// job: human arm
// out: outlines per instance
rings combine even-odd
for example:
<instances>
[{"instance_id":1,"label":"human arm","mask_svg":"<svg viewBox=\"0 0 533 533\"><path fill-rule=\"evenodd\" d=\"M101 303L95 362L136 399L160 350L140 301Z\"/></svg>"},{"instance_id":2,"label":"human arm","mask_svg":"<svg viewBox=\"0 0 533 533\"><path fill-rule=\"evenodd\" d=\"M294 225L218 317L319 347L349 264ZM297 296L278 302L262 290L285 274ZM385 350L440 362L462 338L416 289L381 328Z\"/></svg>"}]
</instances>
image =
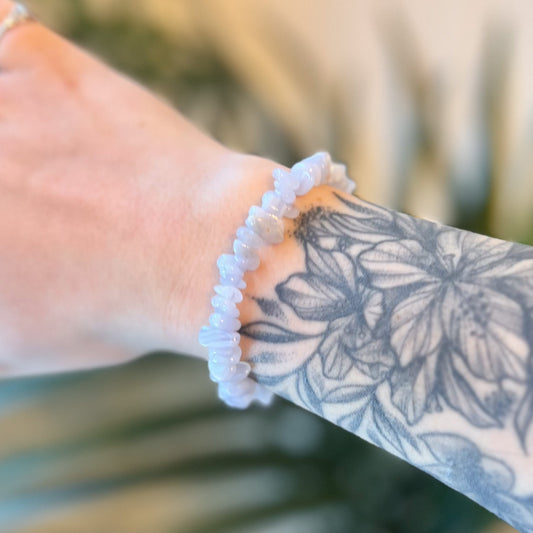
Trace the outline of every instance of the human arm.
<instances>
[{"instance_id":1,"label":"human arm","mask_svg":"<svg viewBox=\"0 0 533 533\"><path fill-rule=\"evenodd\" d=\"M35 21L13 28L0 40L0 302L0 375L6 377L113 365L161 348L202 357L196 336L208 310L210 292L216 278L213 268L217 255L231 243L231 233L268 184L271 162L234 152L217 143L153 94ZM11 2L0 0L0 19L11 8Z\"/></svg>"},{"instance_id":2,"label":"human arm","mask_svg":"<svg viewBox=\"0 0 533 533\"><path fill-rule=\"evenodd\" d=\"M323 186L300 200L301 217L288 223L285 242L266 251L259 271L246 274L247 287L241 309L241 347L252 365L255 378L279 394L408 461L480 503L522 531L533 531L533 464L530 453L533 442L533 393L531 320L533 316L533 249L450 228L384 209Z\"/></svg>"}]
</instances>

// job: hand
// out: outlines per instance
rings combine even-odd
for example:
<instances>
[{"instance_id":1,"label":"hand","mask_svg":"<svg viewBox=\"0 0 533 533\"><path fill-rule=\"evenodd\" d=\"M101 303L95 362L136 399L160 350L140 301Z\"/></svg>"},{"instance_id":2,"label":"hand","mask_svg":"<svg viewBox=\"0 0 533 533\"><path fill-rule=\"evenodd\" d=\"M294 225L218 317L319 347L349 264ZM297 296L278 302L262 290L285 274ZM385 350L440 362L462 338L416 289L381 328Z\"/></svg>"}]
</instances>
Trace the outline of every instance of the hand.
<instances>
[{"instance_id":1,"label":"hand","mask_svg":"<svg viewBox=\"0 0 533 533\"><path fill-rule=\"evenodd\" d=\"M205 355L196 342L197 332L210 313L209 300L216 277L216 257L231 247L232 235L245 218L248 207L259 200L270 178L272 162L233 153L207 137L159 99L34 21L11 29L0 41L0 289L0 362L4 376L67 370L119 363L156 349L167 349L198 356ZM10 2L0 0L0 18L10 9Z\"/></svg>"}]
</instances>

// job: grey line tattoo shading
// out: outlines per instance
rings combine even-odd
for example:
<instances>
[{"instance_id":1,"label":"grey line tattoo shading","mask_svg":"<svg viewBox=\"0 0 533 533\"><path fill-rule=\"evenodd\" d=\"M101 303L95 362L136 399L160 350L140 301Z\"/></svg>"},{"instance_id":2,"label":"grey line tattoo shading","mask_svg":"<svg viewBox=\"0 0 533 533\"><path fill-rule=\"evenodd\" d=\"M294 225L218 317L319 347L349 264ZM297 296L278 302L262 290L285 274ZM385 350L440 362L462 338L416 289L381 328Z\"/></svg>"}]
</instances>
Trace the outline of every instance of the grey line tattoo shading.
<instances>
[{"instance_id":1,"label":"grey line tattoo shading","mask_svg":"<svg viewBox=\"0 0 533 533\"><path fill-rule=\"evenodd\" d=\"M513 497L514 478L511 468L483 455L472 442L460 435L416 434L416 426L426 415L451 409L477 428L501 428L511 426L525 453L533 430L533 249L416 219L369 204L352 202L334 194L350 210L345 213L317 206L300 215L294 235L305 252L305 271L294 273L276 286L277 314L262 306L266 319L245 324L239 332L257 341L260 349L252 358L256 378L325 417L327 408L334 407L334 414L328 417L351 432L362 431L376 444L389 447L406 459L423 444L436 462L419 466L440 478L443 470L467 460L480 473L476 482L486 484L473 489L457 472L451 483L525 532L533 529L532 499ZM297 345L300 358L288 364L286 355ZM460 455L452 458L451 449Z\"/></svg>"}]
</instances>

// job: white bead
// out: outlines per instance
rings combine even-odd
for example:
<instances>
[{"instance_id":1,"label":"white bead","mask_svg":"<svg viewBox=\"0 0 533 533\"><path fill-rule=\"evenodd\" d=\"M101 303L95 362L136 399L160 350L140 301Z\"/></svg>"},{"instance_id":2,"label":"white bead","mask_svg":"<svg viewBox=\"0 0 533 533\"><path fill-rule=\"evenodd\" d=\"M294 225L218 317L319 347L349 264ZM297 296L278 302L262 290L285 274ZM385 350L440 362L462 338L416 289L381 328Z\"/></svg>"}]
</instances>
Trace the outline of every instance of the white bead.
<instances>
[{"instance_id":1,"label":"white bead","mask_svg":"<svg viewBox=\"0 0 533 533\"><path fill-rule=\"evenodd\" d=\"M231 316L237 318L240 313L234 302L223 297L219 295L217 295L211 298L211 303L213 307L217 312Z\"/></svg>"},{"instance_id":2,"label":"white bead","mask_svg":"<svg viewBox=\"0 0 533 533\"><path fill-rule=\"evenodd\" d=\"M234 287L226 285L216 285L214 288L215 292L222 297L234 303L238 303L242 302L243 298L242 294L240 290Z\"/></svg>"},{"instance_id":3,"label":"white bead","mask_svg":"<svg viewBox=\"0 0 533 533\"><path fill-rule=\"evenodd\" d=\"M294 165L291 172L296 176L299 182L299 185L295 192L299 196L304 195L312 189L315 184L315 176L308 172L307 168L301 162Z\"/></svg>"},{"instance_id":4,"label":"white bead","mask_svg":"<svg viewBox=\"0 0 533 533\"><path fill-rule=\"evenodd\" d=\"M254 231L249 228L245 226L240 226L236 232L237 238L247 245L255 249L262 247L265 243Z\"/></svg>"},{"instance_id":5,"label":"white bead","mask_svg":"<svg viewBox=\"0 0 533 533\"><path fill-rule=\"evenodd\" d=\"M283 217L286 210L287 206L286 202L284 202L280 195L273 191L267 191L262 197L262 209L267 212L279 217Z\"/></svg>"},{"instance_id":6,"label":"white bead","mask_svg":"<svg viewBox=\"0 0 533 533\"><path fill-rule=\"evenodd\" d=\"M296 218L299 215L300 211L297 207L293 206L288 206L288 207L285 214L286 217L292 219Z\"/></svg>"},{"instance_id":7,"label":"white bead","mask_svg":"<svg viewBox=\"0 0 533 533\"><path fill-rule=\"evenodd\" d=\"M343 183L345 179L347 179L346 173L346 169L345 165L335 163L331 165L330 175L327 183L332 186L337 188Z\"/></svg>"},{"instance_id":8,"label":"white bead","mask_svg":"<svg viewBox=\"0 0 533 533\"><path fill-rule=\"evenodd\" d=\"M270 214L265 212L262 208L253 205L249 212L249 215L245 222L248 227L254 231L264 240L269 243L274 244L283 242L284 230L283 220Z\"/></svg>"},{"instance_id":9,"label":"white bead","mask_svg":"<svg viewBox=\"0 0 533 533\"><path fill-rule=\"evenodd\" d=\"M288 187L293 190L297 189L299 185L298 179L289 171L280 168L276 168L273 172L273 177L275 181L286 182Z\"/></svg>"},{"instance_id":10,"label":"white bead","mask_svg":"<svg viewBox=\"0 0 533 533\"><path fill-rule=\"evenodd\" d=\"M279 195L282 200L287 204L291 204L295 201L296 195L294 190L289 182L284 180L274 180L275 191L277 195Z\"/></svg>"},{"instance_id":11,"label":"white bead","mask_svg":"<svg viewBox=\"0 0 533 533\"><path fill-rule=\"evenodd\" d=\"M219 397L225 401L230 405L234 407L243 408L247 407L252 402L255 386L255 382L250 379L246 379L240 382L224 382L219 384Z\"/></svg>"},{"instance_id":12,"label":"white bead","mask_svg":"<svg viewBox=\"0 0 533 533\"><path fill-rule=\"evenodd\" d=\"M347 178L342 186L342 190L350 194L351 194L355 191L356 187L356 183L353 181Z\"/></svg>"},{"instance_id":13,"label":"white bead","mask_svg":"<svg viewBox=\"0 0 533 533\"><path fill-rule=\"evenodd\" d=\"M215 350L209 350L209 361L212 361L213 363L217 363L229 365L234 365L240 362L240 355L237 354L233 355L225 355L227 354L219 355Z\"/></svg>"},{"instance_id":14,"label":"white bead","mask_svg":"<svg viewBox=\"0 0 533 533\"><path fill-rule=\"evenodd\" d=\"M246 288L246 283L242 278L238 278L234 276L221 276L219 280L219 283L226 286L230 286L242 289Z\"/></svg>"},{"instance_id":15,"label":"white bead","mask_svg":"<svg viewBox=\"0 0 533 533\"><path fill-rule=\"evenodd\" d=\"M229 379L235 374L236 370L236 365L230 365L226 363L220 363L209 360L208 362L208 366L210 373L210 380L217 382L225 382Z\"/></svg>"},{"instance_id":16,"label":"white bead","mask_svg":"<svg viewBox=\"0 0 533 533\"><path fill-rule=\"evenodd\" d=\"M258 400L261 404L265 405L269 405L272 401L274 394L264 386L256 383L254 394L254 399Z\"/></svg>"},{"instance_id":17,"label":"white bead","mask_svg":"<svg viewBox=\"0 0 533 533\"><path fill-rule=\"evenodd\" d=\"M253 400L253 394L244 395L244 396L229 397L225 397L219 393L219 397L230 407L240 409L246 409L250 405Z\"/></svg>"},{"instance_id":18,"label":"white bead","mask_svg":"<svg viewBox=\"0 0 533 533\"><path fill-rule=\"evenodd\" d=\"M240 256L236 256L239 266L245 271L255 271L259 267L260 261L257 256L249 257Z\"/></svg>"},{"instance_id":19,"label":"white bead","mask_svg":"<svg viewBox=\"0 0 533 533\"><path fill-rule=\"evenodd\" d=\"M231 316L216 312L211 314L209 318L209 322L211 326L230 332L240 330L241 324L238 319Z\"/></svg>"},{"instance_id":20,"label":"white bead","mask_svg":"<svg viewBox=\"0 0 533 533\"><path fill-rule=\"evenodd\" d=\"M230 254L223 254L217 259L217 264L220 274L220 280L222 285L230 285L239 288L246 288L246 283L242 280L243 272L237 263L235 256Z\"/></svg>"},{"instance_id":21,"label":"white bead","mask_svg":"<svg viewBox=\"0 0 533 533\"><path fill-rule=\"evenodd\" d=\"M238 345L233 347L221 349L222 348L209 348L208 355L208 360L218 363L235 364L239 362L242 354L241 348Z\"/></svg>"},{"instance_id":22,"label":"white bead","mask_svg":"<svg viewBox=\"0 0 533 533\"><path fill-rule=\"evenodd\" d=\"M199 342L202 346L214 349L230 349L239 345L240 339L239 333L235 332L229 332L210 326L203 326L200 331L199 336Z\"/></svg>"},{"instance_id":23,"label":"white bead","mask_svg":"<svg viewBox=\"0 0 533 533\"><path fill-rule=\"evenodd\" d=\"M236 261L239 267L244 271L253 271L257 269L260 263L259 257L254 249L248 246L239 239L236 239L233 244L233 248L235 255Z\"/></svg>"},{"instance_id":24,"label":"white bead","mask_svg":"<svg viewBox=\"0 0 533 533\"><path fill-rule=\"evenodd\" d=\"M309 161L310 163L318 166L320 170L320 184L325 183L329 175L331 164L331 158L328 152L318 152L313 155L305 160L303 162Z\"/></svg>"},{"instance_id":25,"label":"white bead","mask_svg":"<svg viewBox=\"0 0 533 533\"><path fill-rule=\"evenodd\" d=\"M231 377L225 381L234 382L243 381L249 374L251 370L251 367L249 363L241 361L235 365L235 371Z\"/></svg>"}]
</instances>

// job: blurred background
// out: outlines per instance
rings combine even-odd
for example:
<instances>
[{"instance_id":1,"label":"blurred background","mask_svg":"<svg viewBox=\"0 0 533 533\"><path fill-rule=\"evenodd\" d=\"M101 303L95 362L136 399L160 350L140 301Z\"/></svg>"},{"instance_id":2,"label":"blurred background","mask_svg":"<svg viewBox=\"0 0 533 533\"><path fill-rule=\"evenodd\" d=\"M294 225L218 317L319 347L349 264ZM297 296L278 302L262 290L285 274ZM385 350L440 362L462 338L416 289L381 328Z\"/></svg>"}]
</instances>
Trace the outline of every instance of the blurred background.
<instances>
[{"instance_id":1,"label":"blurred background","mask_svg":"<svg viewBox=\"0 0 533 533\"><path fill-rule=\"evenodd\" d=\"M533 244L533 152L529 145L533 135L533 2L525 1L454 0L354 1L341 0L27 0L44 23L87 48L160 94L213 136L237 150L259 154L289 165L315 150L328 149L336 159L346 162L363 198L420 216L498 237ZM408 465L280 399L270 409L228 410L218 402L203 362L169 354L153 354L131 364L110 369L51 377L13 380L0 383L0 532L27 533L173 532L186 533L395 533L501 533L514 531L475 504Z\"/></svg>"}]
</instances>

